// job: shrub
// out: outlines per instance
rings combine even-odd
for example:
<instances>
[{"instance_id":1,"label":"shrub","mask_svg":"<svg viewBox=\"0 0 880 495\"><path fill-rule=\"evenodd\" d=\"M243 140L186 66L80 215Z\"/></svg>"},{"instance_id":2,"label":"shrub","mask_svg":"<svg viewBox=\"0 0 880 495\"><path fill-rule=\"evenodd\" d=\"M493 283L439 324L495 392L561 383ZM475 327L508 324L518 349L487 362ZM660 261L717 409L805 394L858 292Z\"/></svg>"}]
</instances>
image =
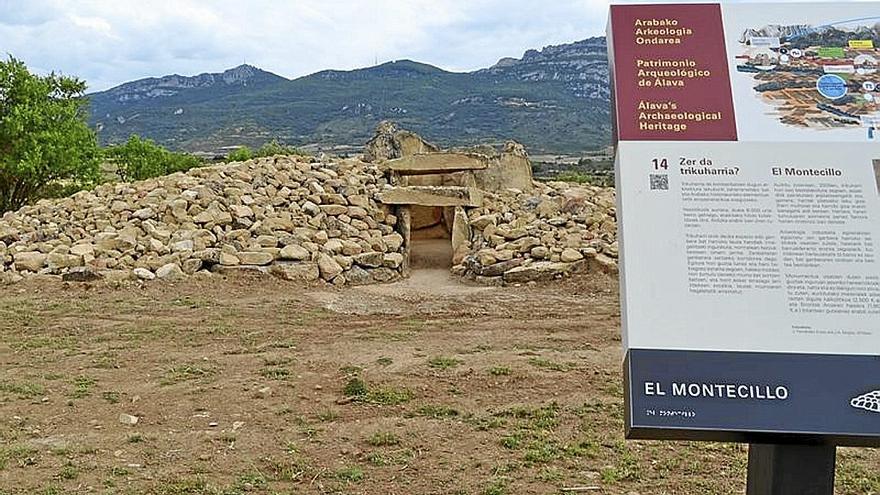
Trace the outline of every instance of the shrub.
<instances>
[{"instance_id":1,"label":"shrub","mask_svg":"<svg viewBox=\"0 0 880 495\"><path fill-rule=\"evenodd\" d=\"M77 79L52 73L46 76L33 75L24 63L10 56L6 61L0 61L0 212L17 209L31 201L48 195L72 192L95 184L99 178L99 151L95 135L86 123L85 83Z\"/></svg>"},{"instance_id":2,"label":"shrub","mask_svg":"<svg viewBox=\"0 0 880 495\"><path fill-rule=\"evenodd\" d=\"M148 139L143 139L133 134L124 145L111 146L104 151L105 158L118 166L117 174L123 181L130 182L185 171L204 164L199 158L189 154L172 152Z\"/></svg>"},{"instance_id":3,"label":"shrub","mask_svg":"<svg viewBox=\"0 0 880 495\"><path fill-rule=\"evenodd\" d=\"M565 171L558 174L556 180L564 182L569 182L573 183L590 185L593 179L592 175L582 173L574 171Z\"/></svg>"},{"instance_id":4,"label":"shrub","mask_svg":"<svg viewBox=\"0 0 880 495\"><path fill-rule=\"evenodd\" d=\"M273 140L262 145L254 154L254 158L266 157L278 155L300 155L304 153L292 146L281 144L277 140Z\"/></svg>"},{"instance_id":5,"label":"shrub","mask_svg":"<svg viewBox=\"0 0 880 495\"><path fill-rule=\"evenodd\" d=\"M273 140L264 144L255 151L246 146L242 146L230 152L227 158L227 162L235 162L244 161L255 158L271 157L277 155L303 155L304 153L296 148L288 145L281 144L277 140Z\"/></svg>"},{"instance_id":6,"label":"shrub","mask_svg":"<svg viewBox=\"0 0 880 495\"><path fill-rule=\"evenodd\" d=\"M245 161L253 158L253 153L251 149L247 146L243 146L236 149L229 153L227 157L227 161L232 162L236 162Z\"/></svg>"}]
</instances>

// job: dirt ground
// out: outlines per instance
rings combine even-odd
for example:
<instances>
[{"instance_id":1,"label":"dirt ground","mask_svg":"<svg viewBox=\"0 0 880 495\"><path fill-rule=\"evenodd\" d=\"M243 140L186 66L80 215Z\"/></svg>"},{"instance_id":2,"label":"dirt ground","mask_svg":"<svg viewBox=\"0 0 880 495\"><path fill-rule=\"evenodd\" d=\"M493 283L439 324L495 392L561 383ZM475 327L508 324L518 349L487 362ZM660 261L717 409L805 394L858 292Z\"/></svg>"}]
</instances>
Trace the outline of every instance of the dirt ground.
<instances>
[{"instance_id":1,"label":"dirt ground","mask_svg":"<svg viewBox=\"0 0 880 495\"><path fill-rule=\"evenodd\" d=\"M616 494L742 494L747 450L741 445L623 441L617 286L609 279L581 279L544 287L490 288L466 286L452 280L442 271L422 270L408 281L388 286L337 290L326 286L305 287L256 276L194 278L182 283L119 286L27 282L0 290L0 494L104 493L109 494L462 494L483 495L579 493ZM843 448L839 457L838 494L880 494L880 451Z\"/></svg>"}]
</instances>

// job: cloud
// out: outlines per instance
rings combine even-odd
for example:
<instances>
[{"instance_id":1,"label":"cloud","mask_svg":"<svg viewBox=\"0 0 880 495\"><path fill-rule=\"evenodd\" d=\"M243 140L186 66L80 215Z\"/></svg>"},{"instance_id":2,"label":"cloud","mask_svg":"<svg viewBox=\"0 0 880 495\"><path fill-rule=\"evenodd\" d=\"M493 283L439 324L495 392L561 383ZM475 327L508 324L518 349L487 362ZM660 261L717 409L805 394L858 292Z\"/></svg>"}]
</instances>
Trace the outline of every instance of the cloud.
<instances>
[{"instance_id":1,"label":"cloud","mask_svg":"<svg viewBox=\"0 0 880 495\"><path fill-rule=\"evenodd\" d=\"M71 14L70 19L76 27L92 30L99 33L107 35L112 33L112 29L110 24L107 20L100 17L84 17L73 14Z\"/></svg>"},{"instance_id":2,"label":"cloud","mask_svg":"<svg viewBox=\"0 0 880 495\"><path fill-rule=\"evenodd\" d=\"M570 41L600 34L604 27L605 2L593 0L557 0L535 9L533 1L519 0L307 0L287 1L189 0L142 2L130 0L89 0L78 2L59 0L33 0L26 3L0 0L0 52L11 53L42 73L54 70L84 78L95 91L130 80L173 73L188 74L219 71L246 62L288 77L297 77L329 68L351 69L408 57L453 70L472 70L490 65L503 56L520 56L525 49Z\"/></svg>"},{"instance_id":3,"label":"cloud","mask_svg":"<svg viewBox=\"0 0 880 495\"><path fill-rule=\"evenodd\" d=\"M0 0L0 53L10 53L40 72L58 71L85 79L92 90L101 90L134 79L175 73L189 75L205 72L217 72L246 62L287 77L298 77L329 68L352 69L390 60L409 58L451 70L469 71L491 65L503 57L519 57L527 49L570 42L604 33L608 2L604 0L555 0L537 3L533 0L207 0L158 0L147 2L132 0L32 0L26 1Z\"/></svg>"}]
</instances>

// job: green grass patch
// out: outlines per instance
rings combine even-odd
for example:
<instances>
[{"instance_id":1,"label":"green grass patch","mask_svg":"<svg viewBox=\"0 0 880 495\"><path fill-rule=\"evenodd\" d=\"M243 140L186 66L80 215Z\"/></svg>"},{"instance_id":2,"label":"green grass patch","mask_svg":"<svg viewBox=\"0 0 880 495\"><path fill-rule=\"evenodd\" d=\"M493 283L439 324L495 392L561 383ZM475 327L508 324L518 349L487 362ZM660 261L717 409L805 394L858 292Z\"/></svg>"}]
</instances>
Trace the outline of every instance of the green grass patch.
<instances>
[{"instance_id":1,"label":"green grass patch","mask_svg":"<svg viewBox=\"0 0 880 495\"><path fill-rule=\"evenodd\" d=\"M267 348L282 349L296 349L296 343L292 341L288 340L286 341L274 341L270 342L265 345Z\"/></svg>"},{"instance_id":2,"label":"green grass patch","mask_svg":"<svg viewBox=\"0 0 880 495\"><path fill-rule=\"evenodd\" d=\"M410 401L414 396L412 392L405 388L385 387L372 388L367 386L366 382L359 378L352 378L346 384L343 389L343 394L357 402L369 403L379 405L399 405Z\"/></svg>"},{"instance_id":3,"label":"green grass patch","mask_svg":"<svg viewBox=\"0 0 880 495\"><path fill-rule=\"evenodd\" d=\"M549 370L553 371L564 372L569 371L575 367L571 364L565 363L559 363L543 358L537 357L533 357L528 360L529 364L535 367Z\"/></svg>"},{"instance_id":4,"label":"green grass patch","mask_svg":"<svg viewBox=\"0 0 880 495\"><path fill-rule=\"evenodd\" d=\"M2 381L0 384L0 392L15 395L22 399L28 399L38 397L45 394L45 389L42 385L34 383L26 383Z\"/></svg>"},{"instance_id":5,"label":"green grass patch","mask_svg":"<svg viewBox=\"0 0 880 495\"><path fill-rule=\"evenodd\" d=\"M614 447L615 453L615 465L603 468L600 473L602 481L607 484L615 484L624 481L638 481L641 477L641 470L638 459L628 448L624 442L617 442Z\"/></svg>"},{"instance_id":6,"label":"green grass patch","mask_svg":"<svg viewBox=\"0 0 880 495\"><path fill-rule=\"evenodd\" d=\"M564 479L564 475L562 471L557 468L548 466L543 468L537 473L536 478L538 480L550 483L556 483L561 481Z\"/></svg>"},{"instance_id":7,"label":"green grass patch","mask_svg":"<svg viewBox=\"0 0 880 495\"><path fill-rule=\"evenodd\" d=\"M497 414L499 416L513 418L521 421L525 421L524 427L531 430L537 429L546 430L554 428L558 425L559 420L558 417L561 408L557 403L554 402L537 408L514 407Z\"/></svg>"},{"instance_id":8,"label":"green grass patch","mask_svg":"<svg viewBox=\"0 0 880 495\"><path fill-rule=\"evenodd\" d=\"M478 431L488 431L503 427L507 424L504 418L493 415L491 416L474 416L466 418L465 422L473 427Z\"/></svg>"},{"instance_id":9,"label":"green grass patch","mask_svg":"<svg viewBox=\"0 0 880 495\"><path fill-rule=\"evenodd\" d=\"M378 451L369 453L366 457L366 459L371 465L379 467L393 465L406 465L414 456L412 450L408 449L401 449L403 450L385 451Z\"/></svg>"},{"instance_id":10,"label":"green grass patch","mask_svg":"<svg viewBox=\"0 0 880 495\"><path fill-rule=\"evenodd\" d=\"M370 445L374 447L380 447L395 446L400 444L400 440L394 433L388 432L375 432L365 441Z\"/></svg>"},{"instance_id":11,"label":"green grass patch","mask_svg":"<svg viewBox=\"0 0 880 495\"><path fill-rule=\"evenodd\" d=\"M369 390L363 402L379 405L385 405L390 406L397 405L409 402L414 396L412 392L405 388L385 387Z\"/></svg>"},{"instance_id":12,"label":"green grass patch","mask_svg":"<svg viewBox=\"0 0 880 495\"><path fill-rule=\"evenodd\" d=\"M124 467L118 466L114 466L109 471L110 475L114 477L122 477L127 476L131 474L130 470Z\"/></svg>"},{"instance_id":13,"label":"green grass patch","mask_svg":"<svg viewBox=\"0 0 880 495\"><path fill-rule=\"evenodd\" d=\"M510 434L505 435L501 438L500 443L502 446L508 449L516 449L520 448L524 440L524 434L521 432L515 432Z\"/></svg>"},{"instance_id":14,"label":"green grass patch","mask_svg":"<svg viewBox=\"0 0 880 495\"><path fill-rule=\"evenodd\" d=\"M12 461L17 462L18 465L22 466L35 464L38 451L31 447L24 445L13 445L6 447L0 447L0 470L3 470L7 468Z\"/></svg>"},{"instance_id":15,"label":"green grass patch","mask_svg":"<svg viewBox=\"0 0 880 495\"><path fill-rule=\"evenodd\" d=\"M454 358L439 356L431 358L428 362L429 366L436 369L446 370L457 366L462 363L462 361Z\"/></svg>"},{"instance_id":16,"label":"green grass patch","mask_svg":"<svg viewBox=\"0 0 880 495\"><path fill-rule=\"evenodd\" d=\"M300 416L295 419L295 423L299 429L300 433L310 439L313 439L317 437L321 430L312 425L305 417Z\"/></svg>"},{"instance_id":17,"label":"green grass patch","mask_svg":"<svg viewBox=\"0 0 880 495\"><path fill-rule=\"evenodd\" d=\"M335 471L334 476L337 480L349 483L359 483L365 479L365 473L360 467L354 466L349 467L345 467Z\"/></svg>"},{"instance_id":18,"label":"green grass patch","mask_svg":"<svg viewBox=\"0 0 880 495\"><path fill-rule=\"evenodd\" d=\"M119 369L121 366L118 359L118 354L111 352L101 352L97 357L92 360L91 367L99 369Z\"/></svg>"},{"instance_id":19,"label":"green grass patch","mask_svg":"<svg viewBox=\"0 0 880 495\"><path fill-rule=\"evenodd\" d=\"M368 389L366 383L362 379L358 378L351 378L346 384L343 389L343 393L346 397L353 398L360 398L366 396Z\"/></svg>"},{"instance_id":20,"label":"green grass patch","mask_svg":"<svg viewBox=\"0 0 880 495\"><path fill-rule=\"evenodd\" d=\"M73 380L73 389L69 395L73 399L81 399L90 396L97 380L87 376L79 376Z\"/></svg>"},{"instance_id":21,"label":"green grass patch","mask_svg":"<svg viewBox=\"0 0 880 495\"><path fill-rule=\"evenodd\" d=\"M177 479L179 480L170 481L162 483L154 489L154 494L159 495L219 495L219 491L208 485L204 479Z\"/></svg>"},{"instance_id":22,"label":"green grass patch","mask_svg":"<svg viewBox=\"0 0 880 495\"><path fill-rule=\"evenodd\" d=\"M508 493L507 486L507 481L503 479L498 478L491 481L481 493L481 495L505 495Z\"/></svg>"},{"instance_id":23,"label":"green grass patch","mask_svg":"<svg viewBox=\"0 0 880 495\"><path fill-rule=\"evenodd\" d=\"M837 478L837 485L842 493L855 494L880 494L880 468L874 469L868 469L862 465L856 464L849 459L843 458L838 461Z\"/></svg>"},{"instance_id":24,"label":"green grass patch","mask_svg":"<svg viewBox=\"0 0 880 495\"><path fill-rule=\"evenodd\" d=\"M496 366L489 369L488 373L493 376L508 376L512 374L511 368L504 366Z\"/></svg>"},{"instance_id":25,"label":"green grass patch","mask_svg":"<svg viewBox=\"0 0 880 495\"><path fill-rule=\"evenodd\" d=\"M267 477L273 481L286 483L297 482L312 476L312 474L315 470L306 457L300 455L295 449L289 446L287 450L287 455L281 459L275 459L267 457L261 459L261 472L265 473Z\"/></svg>"},{"instance_id":26,"label":"green grass patch","mask_svg":"<svg viewBox=\"0 0 880 495\"><path fill-rule=\"evenodd\" d=\"M340 368L340 372L347 376L357 376L364 370L361 367L352 365L347 365Z\"/></svg>"},{"instance_id":27,"label":"green grass patch","mask_svg":"<svg viewBox=\"0 0 880 495\"><path fill-rule=\"evenodd\" d=\"M289 380L291 376L290 370L283 368L265 368L260 371L261 376L272 380L285 381Z\"/></svg>"},{"instance_id":28,"label":"green grass patch","mask_svg":"<svg viewBox=\"0 0 880 495\"><path fill-rule=\"evenodd\" d=\"M186 364L173 367L166 371L160 381L160 385L166 386L180 383L205 379L215 375L218 372L213 368L199 364Z\"/></svg>"},{"instance_id":29,"label":"green grass patch","mask_svg":"<svg viewBox=\"0 0 880 495\"><path fill-rule=\"evenodd\" d=\"M317 418L322 422L332 422L336 420L340 416L336 412L331 409L327 409L322 411L317 414Z\"/></svg>"},{"instance_id":30,"label":"green grass patch","mask_svg":"<svg viewBox=\"0 0 880 495\"><path fill-rule=\"evenodd\" d=\"M249 472L238 476L235 485L235 489L240 490L240 493L256 490L262 490L269 484L266 478L262 473L256 472ZM232 493L236 493L234 490Z\"/></svg>"},{"instance_id":31,"label":"green grass patch","mask_svg":"<svg viewBox=\"0 0 880 495\"><path fill-rule=\"evenodd\" d=\"M42 336L38 337L32 337L19 340L10 344L10 346L13 350L20 351L45 350L71 350L77 348L77 339L72 336Z\"/></svg>"},{"instance_id":32,"label":"green grass patch","mask_svg":"<svg viewBox=\"0 0 880 495\"><path fill-rule=\"evenodd\" d=\"M573 442L566 441L555 431L560 423L561 407L554 402L540 407L515 407L496 414L494 418L506 420L497 427L506 427L507 431L502 434L499 440L500 445L509 450L520 452L522 461L525 465L546 464L562 459L588 457L595 458L599 453L599 445L588 438Z\"/></svg>"},{"instance_id":33,"label":"green grass patch","mask_svg":"<svg viewBox=\"0 0 880 495\"><path fill-rule=\"evenodd\" d=\"M294 358L284 357L276 357L272 358L267 358L263 359L264 366L269 367L279 367L288 365L294 362Z\"/></svg>"},{"instance_id":34,"label":"green grass patch","mask_svg":"<svg viewBox=\"0 0 880 495\"><path fill-rule=\"evenodd\" d=\"M417 411L417 416L427 417L433 419L446 419L460 416L459 413L456 409L446 406L440 405L425 405L418 408Z\"/></svg>"},{"instance_id":35,"label":"green grass patch","mask_svg":"<svg viewBox=\"0 0 880 495\"><path fill-rule=\"evenodd\" d=\"M60 470L56 477L62 480L72 480L76 479L79 475L79 471L76 467L69 463L68 463Z\"/></svg>"}]
</instances>

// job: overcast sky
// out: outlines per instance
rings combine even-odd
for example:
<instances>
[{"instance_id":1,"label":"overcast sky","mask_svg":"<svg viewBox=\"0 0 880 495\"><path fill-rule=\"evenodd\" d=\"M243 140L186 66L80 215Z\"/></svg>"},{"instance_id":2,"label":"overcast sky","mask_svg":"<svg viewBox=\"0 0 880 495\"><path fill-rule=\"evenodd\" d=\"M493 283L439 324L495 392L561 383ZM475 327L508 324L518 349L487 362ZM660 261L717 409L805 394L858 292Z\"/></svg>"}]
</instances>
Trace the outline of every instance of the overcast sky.
<instances>
[{"instance_id":1,"label":"overcast sky","mask_svg":"<svg viewBox=\"0 0 880 495\"><path fill-rule=\"evenodd\" d=\"M43 73L55 70L87 80L91 91L101 90L139 78L177 73L184 75L221 71L246 62L291 79L325 69L351 69L406 57L454 71L468 71L492 65L501 57L520 57L526 49L570 42L605 33L608 0L148 0L0 0L0 54L10 54L25 61L33 70Z\"/></svg>"}]
</instances>

